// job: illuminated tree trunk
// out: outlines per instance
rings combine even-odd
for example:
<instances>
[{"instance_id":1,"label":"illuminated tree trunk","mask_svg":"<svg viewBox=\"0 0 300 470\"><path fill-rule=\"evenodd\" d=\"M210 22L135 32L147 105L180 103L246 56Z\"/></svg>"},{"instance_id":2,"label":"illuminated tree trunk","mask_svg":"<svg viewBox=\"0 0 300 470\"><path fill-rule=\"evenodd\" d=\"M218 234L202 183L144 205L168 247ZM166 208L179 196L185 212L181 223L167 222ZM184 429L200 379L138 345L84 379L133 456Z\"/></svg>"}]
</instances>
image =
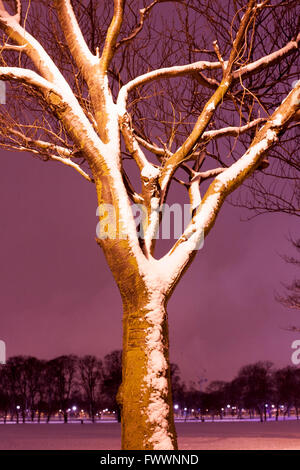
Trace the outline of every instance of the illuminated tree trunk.
<instances>
[{"instance_id":1,"label":"illuminated tree trunk","mask_svg":"<svg viewBox=\"0 0 300 470\"><path fill-rule=\"evenodd\" d=\"M130 450L147 449L177 449L176 433L174 423L170 376L169 353L168 321L163 298L158 298L153 294L147 293L138 294L133 298L124 298L123 338L123 379L118 398L122 411L122 449Z\"/></svg>"},{"instance_id":2,"label":"illuminated tree trunk","mask_svg":"<svg viewBox=\"0 0 300 470\"><path fill-rule=\"evenodd\" d=\"M147 259L142 252L138 243L131 245L129 238L119 239L107 238L97 240L103 251L120 291L123 303L123 351L122 382L117 399L121 409L122 439L122 450L171 449L177 449L177 443L173 412L170 375L168 323L165 306L168 299L172 283L167 275L163 273L162 265L158 268L156 260ZM99 202L109 203L113 198L110 192L111 184L101 185L96 181ZM116 212L118 230L122 230L122 215L123 207L121 203ZM116 237L121 234L117 230Z\"/></svg>"}]
</instances>

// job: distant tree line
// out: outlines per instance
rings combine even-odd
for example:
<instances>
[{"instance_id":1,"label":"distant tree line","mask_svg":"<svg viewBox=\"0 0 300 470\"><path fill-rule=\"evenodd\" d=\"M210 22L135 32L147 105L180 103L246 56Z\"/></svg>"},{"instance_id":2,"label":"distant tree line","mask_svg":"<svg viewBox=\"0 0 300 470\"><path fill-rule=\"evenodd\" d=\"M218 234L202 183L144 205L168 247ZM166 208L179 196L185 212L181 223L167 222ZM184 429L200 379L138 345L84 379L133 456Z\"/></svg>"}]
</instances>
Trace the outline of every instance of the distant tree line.
<instances>
[{"instance_id":1,"label":"distant tree line","mask_svg":"<svg viewBox=\"0 0 300 470\"><path fill-rule=\"evenodd\" d=\"M231 382L218 381L214 381L209 384L205 391L198 391L196 386L186 389L185 385L181 383L181 392L175 388L174 392L174 397L180 408L189 411L194 410L198 417L204 419L204 415L209 415L213 418L218 415L221 419L226 415L230 414L238 418L259 416L261 421L267 421L268 417L274 416L277 421L281 413L286 417L293 410L298 420L299 417L300 401L300 368L289 366L276 370L270 362L257 362L257 363L244 366L239 371L236 377Z\"/></svg>"},{"instance_id":2,"label":"distant tree line","mask_svg":"<svg viewBox=\"0 0 300 470\"><path fill-rule=\"evenodd\" d=\"M0 366L0 409L4 422L9 418L24 422L29 416L32 421L40 421L42 415L46 418L46 422L50 421L51 417L59 413L63 418L64 422L68 423L69 409L76 403L76 409L85 411L94 423L98 410L105 408L115 411L119 418L119 410L116 400L116 394L121 381L121 351L115 351L105 356L103 361L91 355L80 357L73 355L64 355L48 361L26 356L16 356L9 358L5 365Z\"/></svg>"},{"instance_id":3,"label":"distant tree line","mask_svg":"<svg viewBox=\"0 0 300 470\"><path fill-rule=\"evenodd\" d=\"M72 355L65 355L47 361L27 356L16 356L9 358L6 364L0 366L0 415L5 423L8 419L18 422L28 420L40 422L42 416L48 422L58 413L66 424L73 405L79 410L83 409L93 423L101 410L106 409L113 411L120 420L120 410L116 398L122 375L122 351L116 350L105 356L103 360L91 355L80 357ZM212 381L203 392L194 382L188 386L182 381L178 365L171 363L172 392L176 411L183 416L192 415L197 418L204 420L206 416L223 418L227 414L241 418L247 415L251 418L258 415L261 421L266 421L271 414L278 420L280 414L288 415L293 408L298 420L300 405L300 368L289 366L276 370L270 362L259 362L242 367L236 377L230 382Z\"/></svg>"}]
</instances>

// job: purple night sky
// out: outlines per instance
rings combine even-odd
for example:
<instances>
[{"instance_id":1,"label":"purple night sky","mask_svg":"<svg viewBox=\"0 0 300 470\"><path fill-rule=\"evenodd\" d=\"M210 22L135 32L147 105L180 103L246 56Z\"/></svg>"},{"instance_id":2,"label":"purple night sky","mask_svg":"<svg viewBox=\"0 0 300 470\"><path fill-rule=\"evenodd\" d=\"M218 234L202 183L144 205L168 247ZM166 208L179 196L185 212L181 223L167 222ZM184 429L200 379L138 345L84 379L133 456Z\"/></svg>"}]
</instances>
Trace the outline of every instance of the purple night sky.
<instances>
[{"instance_id":1,"label":"purple night sky","mask_svg":"<svg viewBox=\"0 0 300 470\"><path fill-rule=\"evenodd\" d=\"M82 179L71 169L51 162L43 163L24 153L16 154L0 150L1 165L0 184L1 189L0 272L1 319L0 338L6 341L8 356L22 354L48 358L63 354L74 353L79 355L94 354L100 357L116 348L121 348L121 300L103 255L95 241L96 215L96 197L94 187ZM297 220L282 214L267 214L242 223L239 219L249 213L225 204L214 227L194 262L177 288L168 305L171 337L171 361L177 362L185 379L197 380L204 375L210 380L230 380L242 365L260 360L270 360L277 366L291 365L292 341L300 338L300 334L288 332L282 328L300 322L300 315L278 304L274 298L275 290L280 291L282 282L290 282L296 274L295 267L285 264L279 254L294 253L287 238L291 234L297 237Z\"/></svg>"}]
</instances>

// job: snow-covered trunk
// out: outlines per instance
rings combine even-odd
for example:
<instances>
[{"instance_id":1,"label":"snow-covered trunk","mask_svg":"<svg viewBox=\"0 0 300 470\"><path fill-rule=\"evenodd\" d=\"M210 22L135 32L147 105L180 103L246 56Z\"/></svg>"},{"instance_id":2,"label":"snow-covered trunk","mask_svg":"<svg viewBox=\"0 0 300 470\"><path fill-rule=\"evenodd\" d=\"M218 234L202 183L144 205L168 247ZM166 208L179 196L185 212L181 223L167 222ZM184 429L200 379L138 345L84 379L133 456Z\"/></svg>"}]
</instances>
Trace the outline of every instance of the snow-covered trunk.
<instances>
[{"instance_id":1,"label":"snow-covered trunk","mask_svg":"<svg viewBox=\"0 0 300 470\"><path fill-rule=\"evenodd\" d=\"M126 450L171 449L177 449L177 442L174 421L171 391L171 384L169 360L169 347L168 324L164 298L146 291L131 296L130 290L124 298L124 289L123 291L124 316L123 321L123 381L118 395L118 399L122 412L122 449Z\"/></svg>"}]
</instances>

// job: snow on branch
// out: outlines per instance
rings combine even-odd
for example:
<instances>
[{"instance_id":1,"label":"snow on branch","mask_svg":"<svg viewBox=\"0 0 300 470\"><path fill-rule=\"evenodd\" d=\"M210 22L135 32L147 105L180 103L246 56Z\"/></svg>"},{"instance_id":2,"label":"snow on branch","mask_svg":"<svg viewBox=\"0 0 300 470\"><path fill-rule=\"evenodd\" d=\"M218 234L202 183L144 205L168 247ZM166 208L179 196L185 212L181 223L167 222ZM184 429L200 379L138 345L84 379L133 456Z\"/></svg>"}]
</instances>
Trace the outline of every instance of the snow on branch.
<instances>
[{"instance_id":1,"label":"snow on branch","mask_svg":"<svg viewBox=\"0 0 300 470\"><path fill-rule=\"evenodd\" d=\"M16 8L16 14L13 16L9 15L6 9L2 0L0 0L0 16L3 17L7 17L12 18L18 23L20 23L21 13L21 0L15 0Z\"/></svg>"},{"instance_id":2,"label":"snow on branch","mask_svg":"<svg viewBox=\"0 0 300 470\"><path fill-rule=\"evenodd\" d=\"M42 151L48 151L57 152L61 156L67 157L71 157L72 153L71 149L66 147L60 146L56 144L42 140L38 139L33 139L27 136L22 132L18 131L11 127L6 127L4 132L2 133L13 141L17 140L13 138L13 136L18 137L16 138L21 139L22 143L29 147L33 146L37 147Z\"/></svg>"},{"instance_id":3,"label":"snow on branch","mask_svg":"<svg viewBox=\"0 0 300 470\"><path fill-rule=\"evenodd\" d=\"M243 126L231 126L224 128L208 131L204 132L202 135L201 140L211 139L215 139L227 136L238 136L259 125L263 123L268 119L265 118L258 118L254 120Z\"/></svg>"},{"instance_id":4,"label":"snow on branch","mask_svg":"<svg viewBox=\"0 0 300 470\"><path fill-rule=\"evenodd\" d=\"M96 133L88 130L92 127L90 121L86 117L68 83L51 58L39 42L18 23L14 17L9 15L5 9L0 9L0 26L10 38L20 46L24 47L25 52L32 61L40 75L55 85L60 95L67 101L72 113L76 114L76 119L80 127L84 126L89 137L92 133L95 140L100 140ZM89 64L89 66L99 63L99 59L91 54L86 45L78 25L71 5L70 0L57 0L57 7L60 13L62 24L65 29L65 34L71 51L76 57L78 64ZM74 128L67 114L64 121L66 128L73 129L74 134ZM94 90L92 94L93 102L95 101L94 96L100 93L100 88L97 80L96 86L97 90ZM89 76L92 78L94 74L89 70L85 73L89 72Z\"/></svg>"},{"instance_id":5,"label":"snow on branch","mask_svg":"<svg viewBox=\"0 0 300 470\"><path fill-rule=\"evenodd\" d=\"M66 83L64 78L54 63L40 43L23 28L19 23L18 19L14 16L9 15L5 9L2 2L0 2L0 27L18 46L22 47L30 59L31 59L39 73L46 79L61 86Z\"/></svg>"},{"instance_id":6,"label":"snow on branch","mask_svg":"<svg viewBox=\"0 0 300 470\"><path fill-rule=\"evenodd\" d=\"M214 177L218 175L226 170L226 168L222 167L218 167L220 168L217 168L209 170L202 172L194 172L194 175L192 179L191 178L191 183L204 181L210 178Z\"/></svg>"},{"instance_id":7,"label":"snow on branch","mask_svg":"<svg viewBox=\"0 0 300 470\"><path fill-rule=\"evenodd\" d=\"M58 91L54 85L50 82L35 72L31 70L17 67L0 67L0 80L13 80L20 81L28 85L38 89L42 93L50 93L51 90Z\"/></svg>"},{"instance_id":8,"label":"snow on branch","mask_svg":"<svg viewBox=\"0 0 300 470\"><path fill-rule=\"evenodd\" d=\"M8 50L20 52L25 51L27 46L25 45L19 45L7 44L7 43L0 46L0 51L4 50Z\"/></svg>"},{"instance_id":9,"label":"snow on branch","mask_svg":"<svg viewBox=\"0 0 300 470\"><path fill-rule=\"evenodd\" d=\"M89 182L94 183L94 179L89 176L81 167L69 158L65 158L57 155L52 154L50 155L49 156L50 160L57 161L62 163L74 169ZM30 150L31 152L33 151L31 150Z\"/></svg>"},{"instance_id":10,"label":"snow on branch","mask_svg":"<svg viewBox=\"0 0 300 470\"><path fill-rule=\"evenodd\" d=\"M16 8L16 18L19 23L21 19L21 13L22 9L21 0L15 0Z\"/></svg>"},{"instance_id":11,"label":"snow on branch","mask_svg":"<svg viewBox=\"0 0 300 470\"><path fill-rule=\"evenodd\" d=\"M168 67L154 70L137 77L129 82L120 89L117 102L121 114L126 111L126 105L128 93L138 86L144 85L151 82L155 80L166 78L177 77L205 70L211 70L221 68L221 64L218 62L198 61L193 63L184 65Z\"/></svg>"},{"instance_id":12,"label":"snow on branch","mask_svg":"<svg viewBox=\"0 0 300 470\"><path fill-rule=\"evenodd\" d=\"M298 49L300 40L300 32L295 39L289 42L282 48L253 62L238 69L233 72L233 77L236 81L241 78L245 78L251 75L259 72L263 69L271 66L289 55Z\"/></svg>"},{"instance_id":13,"label":"snow on branch","mask_svg":"<svg viewBox=\"0 0 300 470\"><path fill-rule=\"evenodd\" d=\"M55 4L58 14L60 25L65 37L70 52L78 68L82 74L88 87L95 115L95 122L92 118L93 125L102 141L107 143L109 139L111 112L114 106L110 92L106 72L114 52L114 45L122 22L123 0L115 0L114 16L108 31L101 59L97 48L97 55L93 54L88 47L78 23L70 0L55 0Z\"/></svg>"},{"instance_id":14,"label":"snow on branch","mask_svg":"<svg viewBox=\"0 0 300 470\"><path fill-rule=\"evenodd\" d=\"M34 88L45 102L63 123L70 136L78 148L82 148L86 153L87 160L91 163L99 159L100 154L104 152L103 144L94 130L92 125L86 116L72 92L63 94L61 89L52 83L42 77L34 71L17 67L0 67L0 79L5 80L12 80L19 81Z\"/></svg>"}]
</instances>

